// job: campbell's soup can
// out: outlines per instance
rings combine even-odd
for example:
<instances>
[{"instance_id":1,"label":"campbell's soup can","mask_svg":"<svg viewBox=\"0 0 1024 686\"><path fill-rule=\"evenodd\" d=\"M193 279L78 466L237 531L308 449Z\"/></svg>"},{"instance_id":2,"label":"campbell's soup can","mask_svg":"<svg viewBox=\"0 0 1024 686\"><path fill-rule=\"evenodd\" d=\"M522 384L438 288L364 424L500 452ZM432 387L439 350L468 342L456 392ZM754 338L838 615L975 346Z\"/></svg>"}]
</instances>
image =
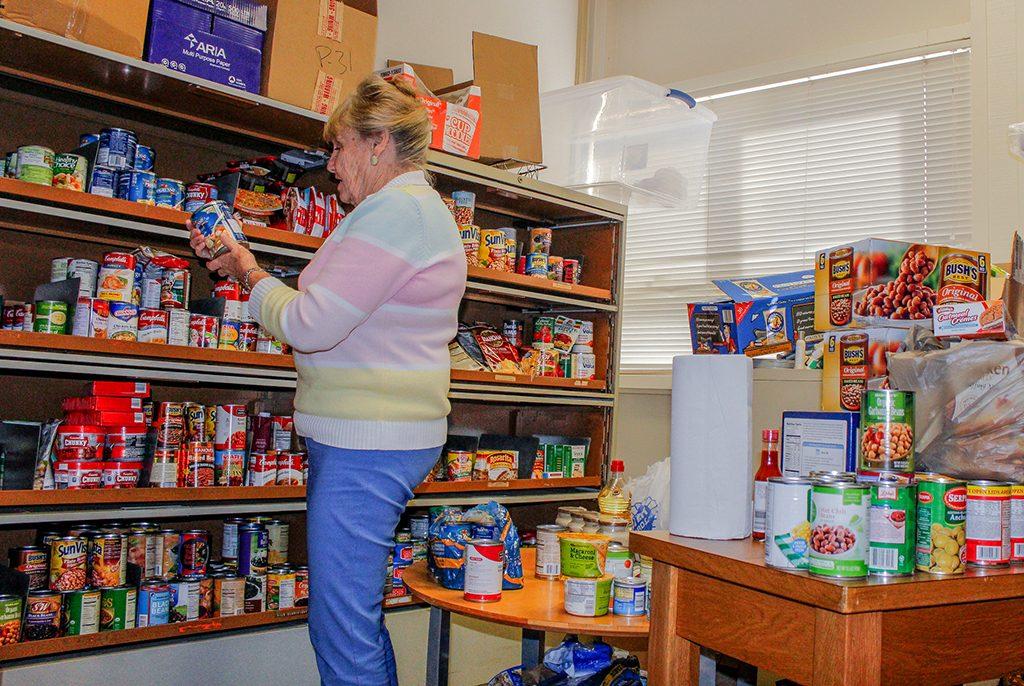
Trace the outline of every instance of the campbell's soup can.
<instances>
[{"instance_id":1,"label":"campbell's soup can","mask_svg":"<svg viewBox=\"0 0 1024 686\"><path fill-rule=\"evenodd\" d=\"M136 259L133 254L124 252L109 252L104 255L98 271L97 297L107 300L122 302L131 302L135 283L135 273Z\"/></svg>"},{"instance_id":2,"label":"campbell's soup can","mask_svg":"<svg viewBox=\"0 0 1024 686\"><path fill-rule=\"evenodd\" d=\"M168 309L168 320L167 343L173 345L189 346L190 342L190 335L191 315L188 310L182 309Z\"/></svg>"},{"instance_id":3,"label":"campbell's soup can","mask_svg":"<svg viewBox=\"0 0 1024 686\"><path fill-rule=\"evenodd\" d=\"M138 341L139 308L131 302L110 301L109 306L109 315L107 321L106 338L111 340Z\"/></svg>"},{"instance_id":4,"label":"campbell's soup can","mask_svg":"<svg viewBox=\"0 0 1024 686\"><path fill-rule=\"evenodd\" d=\"M184 211L191 213L208 203L218 198L218 194L217 187L208 183L197 182L187 186L185 197Z\"/></svg>"},{"instance_id":5,"label":"campbell's soup can","mask_svg":"<svg viewBox=\"0 0 1024 686\"><path fill-rule=\"evenodd\" d=\"M466 544L465 553L465 572L464 599L478 602L495 602L501 599L503 572L504 546L500 540L490 539L473 539Z\"/></svg>"},{"instance_id":6,"label":"campbell's soup can","mask_svg":"<svg viewBox=\"0 0 1024 686\"><path fill-rule=\"evenodd\" d=\"M279 485L301 485L304 483L303 478L303 460L304 456L302 453L286 452L282 452L278 454L277 463L277 472L276 483Z\"/></svg>"},{"instance_id":7,"label":"campbell's soup can","mask_svg":"<svg viewBox=\"0 0 1024 686\"><path fill-rule=\"evenodd\" d=\"M967 482L966 541L966 559L969 566L1002 566L1010 561L1010 533L1011 483L985 480L977 480Z\"/></svg>"},{"instance_id":8,"label":"campbell's soup can","mask_svg":"<svg viewBox=\"0 0 1024 686\"><path fill-rule=\"evenodd\" d=\"M275 485L277 482L277 455L274 453L251 453L249 457L250 462L247 476L248 486L260 486Z\"/></svg>"},{"instance_id":9,"label":"campbell's soup can","mask_svg":"<svg viewBox=\"0 0 1024 686\"><path fill-rule=\"evenodd\" d=\"M190 294L190 271L186 268L166 268L162 273L160 281L161 285L160 292L160 307L167 309L183 309L187 307Z\"/></svg>"},{"instance_id":10,"label":"campbell's soup can","mask_svg":"<svg viewBox=\"0 0 1024 686\"><path fill-rule=\"evenodd\" d=\"M7 302L3 304L2 317L2 326L3 330L23 330L25 317L25 303L21 302Z\"/></svg>"},{"instance_id":11,"label":"campbell's soup can","mask_svg":"<svg viewBox=\"0 0 1024 686\"><path fill-rule=\"evenodd\" d=\"M189 322L189 346L199 348L216 348L218 343L219 331L219 319L214 316L198 314L191 314Z\"/></svg>"},{"instance_id":12,"label":"campbell's soup can","mask_svg":"<svg viewBox=\"0 0 1024 686\"><path fill-rule=\"evenodd\" d=\"M257 344L259 327L255 323L243 321L239 323L238 332L238 337L236 341L235 348L240 351L249 352L255 352Z\"/></svg>"},{"instance_id":13,"label":"campbell's soup can","mask_svg":"<svg viewBox=\"0 0 1024 686\"><path fill-rule=\"evenodd\" d=\"M168 318L168 314L166 310L148 308L139 310L138 321L138 328L137 341L144 342L167 344Z\"/></svg>"}]
</instances>

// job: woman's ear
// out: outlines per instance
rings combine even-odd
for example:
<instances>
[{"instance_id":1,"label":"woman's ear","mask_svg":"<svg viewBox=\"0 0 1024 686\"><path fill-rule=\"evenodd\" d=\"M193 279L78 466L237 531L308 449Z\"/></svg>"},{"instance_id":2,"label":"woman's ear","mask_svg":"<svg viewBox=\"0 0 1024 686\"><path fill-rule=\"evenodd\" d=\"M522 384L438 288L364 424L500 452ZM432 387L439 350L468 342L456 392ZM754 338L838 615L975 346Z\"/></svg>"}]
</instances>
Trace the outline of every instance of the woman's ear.
<instances>
[{"instance_id":1,"label":"woman's ear","mask_svg":"<svg viewBox=\"0 0 1024 686\"><path fill-rule=\"evenodd\" d=\"M372 153L379 158L383 158L390 142L390 133L385 129L372 135L371 140L371 145Z\"/></svg>"}]
</instances>

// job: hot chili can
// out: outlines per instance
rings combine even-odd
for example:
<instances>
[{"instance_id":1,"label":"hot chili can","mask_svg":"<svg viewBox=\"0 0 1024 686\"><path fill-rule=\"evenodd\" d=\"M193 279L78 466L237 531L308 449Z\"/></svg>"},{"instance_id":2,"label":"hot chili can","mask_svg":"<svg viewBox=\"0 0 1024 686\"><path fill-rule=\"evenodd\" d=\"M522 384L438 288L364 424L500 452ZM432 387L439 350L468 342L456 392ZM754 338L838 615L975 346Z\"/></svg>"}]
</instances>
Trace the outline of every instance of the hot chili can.
<instances>
[{"instance_id":1,"label":"hot chili can","mask_svg":"<svg viewBox=\"0 0 1024 686\"><path fill-rule=\"evenodd\" d=\"M79 590L86 586L88 579L87 569L88 549L88 539L80 536L65 536L52 541L50 551L50 564L49 585L50 589L56 591Z\"/></svg>"},{"instance_id":2,"label":"hot chili can","mask_svg":"<svg viewBox=\"0 0 1024 686\"><path fill-rule=\"evenodd\" d=\"M1002 566L1008 563L1010 558L1010 509L1011 483L986 480L977 480L967 482L966 525L966 561L971 566Z\"/></svg>"},{"instance_id":3,"label":"hot chili can","mask_svg":"<svg viewBox=\"0 0 1024 686\"><path fill-rule=\"evenodd\" d=\"M811 491L810 516L811 535L809 557L809 572L816 575L847 579L865 577L868 573L868 510L870 502L870 489L869 485L853 482L835 481L814 483Z\"/></svg>"},{"instance_id":4,"label":"hot chili can","mask_svg":"<svg viewBox=\"0 0 1024 686\"><path fill-rule=\"evenodd\" d=\"M867 471L887 471L909 473L914 471L915 448L914 433L914 396L912 392L891 390L866 390L863 396L861 411L861 438L859 446L859 469Z\"/></svg>"},{"instance_id":5,"label":"hot chili can","mask_svg":"<svg viewBox=\"0 0 1024 686\"><path fill-rule=\"evenodd\" d=\"M100 606L100 590L95 590L84 589L82 590L66 591L62 593L62 610L61 631L64 636L71 636L92 634L99 632Z\"/></svg>"},{"instance_id":6,"label":"hot chili can","mask_svg":"<svg viewBox=\"0 0 1024 686\"><path fill-rule=\"evenodd\" d=\"M936 574L958 574L964 572L966 561L966 536L965 529L967 498L967 488L964 482L935 474L918 474L916 478L917 484L917 525L916 566L918 570Z\"/></svg>"},{"instance_id":7,"label":"hot chili can","mask_svg":"<svg viewBox=\"0 0 1024 686\"><path fill-rule=\"evenodd\" d=\"M916 564L916 485L885 479L884 475L879 482L871 484L871 499L869 529L869 574L876 576L904 576L913 574Z\"/></svg>"},{"instance_id":8,"label":"hot chili can","mask_svg":"<svg viewBox=\"0 0 1024 686\"><path fill-rule=\"evenodd\" d=\"M103 589L101 593L100 604L100 614L99 631L113 631L136 628L138 591L134 587L125 585L119 587Z\"/></svg>"}]
</instances>

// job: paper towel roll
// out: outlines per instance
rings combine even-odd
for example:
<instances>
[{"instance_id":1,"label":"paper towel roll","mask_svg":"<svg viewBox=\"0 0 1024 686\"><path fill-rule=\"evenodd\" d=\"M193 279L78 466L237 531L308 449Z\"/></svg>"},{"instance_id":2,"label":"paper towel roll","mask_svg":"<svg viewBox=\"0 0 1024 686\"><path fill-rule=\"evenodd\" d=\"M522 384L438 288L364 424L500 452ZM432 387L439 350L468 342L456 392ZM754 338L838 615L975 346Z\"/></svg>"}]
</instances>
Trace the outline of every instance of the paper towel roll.
<instances>
[{"instance_id":1,"label":"paper towel roll","mask_svg":"<svg viewBox=\"0 0 1024 686\"><path fill-rule=\"evenodd\" d=\"M752 422L752 360L744 355L690 355L674 357L673 364L671 415L671 449L670 532L676 535L712 539L741 539L752 534L752 491L753 473L751 440Z\"/></svg>"}]
</instances>

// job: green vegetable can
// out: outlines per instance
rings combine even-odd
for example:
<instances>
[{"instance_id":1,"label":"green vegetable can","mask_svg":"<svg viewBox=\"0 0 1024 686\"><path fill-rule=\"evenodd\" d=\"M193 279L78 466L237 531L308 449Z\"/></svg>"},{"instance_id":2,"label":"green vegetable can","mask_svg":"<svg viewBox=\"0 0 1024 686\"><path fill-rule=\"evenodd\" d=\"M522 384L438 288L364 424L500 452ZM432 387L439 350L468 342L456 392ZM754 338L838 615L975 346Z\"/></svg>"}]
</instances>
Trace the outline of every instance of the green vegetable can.
<instances>
[{"instance_id":1,"label":"green vegetable can","mask_svg":"<svg viewBox=\"0 0 1024 686\"><path fill-rule=\"evenodd\" d=\"M16 178L27 182L50 186L53 180L53 166L55 159L54 150L41 146L30 145L18 148L17 155L18 164Z\"/></svg>"},{"instance_id":2,"label":"green vegetable can","mask_svg":"<svg viewBox=\"0 0 1024 686\"><path fill-rule=\"evenodd\" d=\"M83 635L97 633L99 628L100 590L73 590L62 593L62 635L67 636Z\"/></svg>"},{"instance_id":3,"label":"green vegetable can","mask_svg":"<svg viewBox=\"0 0 1024 686\"><path fill-rule=\"evenodd\" d=\"M68 312L68 304L62 301L42 300L44 301L36 301L34 309L33 331L45 333L62 334L67 334Z\"/></svg>"},{"instance_id":4,"label":"green vegetable can","mask_svg":"<svg viewBox=\"0 0 1024 686\"><path fill-rule=\"evenodd\" d=\"M137 599L137 589L128 585L111 588L104 588L101 593L100 622L99 631L114 631L126 629L134 629L136 625Z\"/></svg>"},{"instance_id":5,"label":"green vegetable can","mask_svg":"<svg viewBox=\"0 0 1024 686\"><path fill-rule=\"evenodd\" d=\"M904 576L913 574L916 564L916 485L884 480L871 485L871 502L869 520L869 573L874 576Z\"/></svg>"},{"instance_id":6,"label":"green vegetable can","mask_svg":"<svg viewBox=\"0 0 1024 686\"><path fill-rule=\"evenodd\" d=\"M963 574L966 566L966 517L967 487L965 482L934 474L919 474L917 490L916 565L918 570L940 575Z\"/></svg>"},{"instance_id":7,"label":"green vegetable can","mask_svg":"<svg viewBox=\"0 0 1024 686\"><path fill-rule=\"evenodd\" d=\"M888 471L911 474L914 470L915 451L914 434L914 396L912 392L889 390L869 390L864 393L861 408L861 434L858 465L859 471Z\"/></svg>"},{"instance_id":8,"label":"green vegetable can","mask_svg":"<svg viewBox=\"0 0 1024 686\"><path fill-rule=\"evenodd\" d=\"M809 555L809 573L821 576L844 579L862 578L868 575L868 513L872 490L868 484L849 482L820 482L813 485L811 494L810 515L811 536Z\"/></svg>"}]
</instances>

